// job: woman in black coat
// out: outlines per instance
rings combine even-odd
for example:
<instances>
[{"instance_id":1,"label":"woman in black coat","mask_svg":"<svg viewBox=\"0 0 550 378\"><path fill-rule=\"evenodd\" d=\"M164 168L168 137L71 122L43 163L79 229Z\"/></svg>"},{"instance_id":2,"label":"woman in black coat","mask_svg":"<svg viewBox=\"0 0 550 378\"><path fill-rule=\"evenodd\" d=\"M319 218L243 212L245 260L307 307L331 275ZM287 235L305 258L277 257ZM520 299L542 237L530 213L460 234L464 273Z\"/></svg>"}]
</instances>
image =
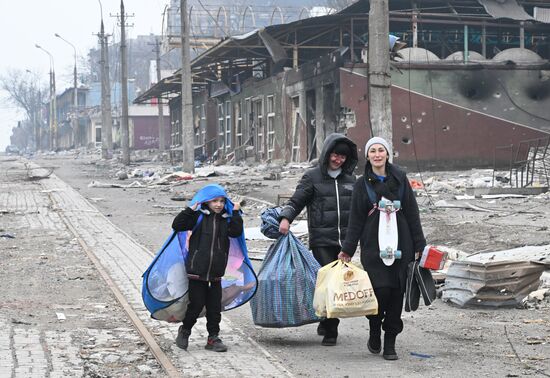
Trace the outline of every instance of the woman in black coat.
<instances>
[{"instance_id":1,"label":"woman in black coat","mask_svg":"<svg viewBox=\"0 0 550 378\"><path fill-rule=\"evenodd\" d=\"M401 319L408 264L420 255L426 244L420 220L418 206L413 192L406 175L402 170L388 161L391 151L388 143L383 138L375 137L366 142L365 151L367 161L364 175L358 179L354 187L347 233L339 258L348 262L355 252L358 242L361 241L361 263L368 273L379 304L378 315L369 316L370 337L367 345L369 350L375 354L381 352L381 330L384 329L384 346L383 357L388 360L398 359L395 349L396 336L403 330L403 323ZM401 209L396 213L398 233L398 250L402 252L402 257L389 266L385 265L380 257L380 249L378 241L378 233L380 212L377 205L382 196L390 200L401 200Z\"/></svg>"},{"instance_id":2,"label":"woman in black coat","mask_svg":"<svg viewBox=\"0 0 550 378\"><path fill-rule=\"evenodd\" d=\"M325 140L319 159L319 164L305 172L292 196L281 210L279 231L283 234L288 233L290 225L303 209L307 207L309 238L309 245L316 260L323 266L336 260L341 248L347 230L352 193L355 177L353 173L358 160L356 144L343 134L331 133ZM333 346L337 342L339 319L329 318L321 321L317 330L318 334L323 336L322 345Z\"/></svg>"}]
</instances>

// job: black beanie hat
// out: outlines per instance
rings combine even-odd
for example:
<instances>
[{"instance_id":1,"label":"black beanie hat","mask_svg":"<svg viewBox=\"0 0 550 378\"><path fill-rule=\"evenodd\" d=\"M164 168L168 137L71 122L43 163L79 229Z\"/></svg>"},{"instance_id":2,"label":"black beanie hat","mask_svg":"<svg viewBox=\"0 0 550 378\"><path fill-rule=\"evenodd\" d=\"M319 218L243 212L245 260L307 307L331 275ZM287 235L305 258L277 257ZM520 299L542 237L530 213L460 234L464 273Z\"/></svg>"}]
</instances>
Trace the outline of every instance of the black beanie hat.
<instances>
[{"instance_id":1,"label":"black beanie hat","mask_svg":"<svg viewBox=\"0 0 550 378\"><path fill-rule=\"evenodd\" d=\"M333 148L331 152L331 153L335 153L341 155L345 155L346 157L350 157L351 155L351 149L347 143L343 142L337 142Z\"/></svg>"}]
</instances>

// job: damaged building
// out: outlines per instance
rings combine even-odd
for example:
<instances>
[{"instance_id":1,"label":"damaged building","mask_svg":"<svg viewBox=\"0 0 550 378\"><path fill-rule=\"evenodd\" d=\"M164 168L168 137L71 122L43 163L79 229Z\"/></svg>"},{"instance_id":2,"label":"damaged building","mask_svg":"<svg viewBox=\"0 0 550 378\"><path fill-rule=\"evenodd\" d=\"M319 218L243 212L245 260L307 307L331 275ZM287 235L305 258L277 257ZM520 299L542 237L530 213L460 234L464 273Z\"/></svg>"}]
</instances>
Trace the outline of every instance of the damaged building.
<instances>
[{"instance_id":1,"label":"damaged building","mask_svg":"<svg viewBox=\"0 0 550 378\"><path fill-rule=\"evenodd\" d=\"M521 0L401 1L390 1L389 31L407 46L400 50L391 65L391 83L393 141L396 163L417 169L485 167L516 167L533 155L546 157L550 135L550 8L546 2ZM298 162L314 159L318 154L325 136L332 132L344 132L357 143L360 150L370 135L368 61L367 53L369 0L361 0L338 13L262 28L243 35L226 38L191 61L193 81L193 119L195 154L237 161L241 160ZM171 150L174 157L181 153L181 73L177 71L139 96L134 102L145 103L161 96L170 106Z\"/></svg>"}]
</instances>

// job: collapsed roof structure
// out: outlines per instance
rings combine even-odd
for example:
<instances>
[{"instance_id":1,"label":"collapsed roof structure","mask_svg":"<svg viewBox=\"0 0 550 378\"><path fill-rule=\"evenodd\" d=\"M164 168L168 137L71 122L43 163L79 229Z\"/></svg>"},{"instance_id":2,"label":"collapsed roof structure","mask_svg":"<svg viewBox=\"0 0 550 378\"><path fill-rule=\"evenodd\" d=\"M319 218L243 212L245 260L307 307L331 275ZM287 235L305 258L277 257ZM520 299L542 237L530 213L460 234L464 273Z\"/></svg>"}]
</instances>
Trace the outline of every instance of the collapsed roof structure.
<instances>
[{"instance_id":1,"label":"collapsed roof structure","mask_svg":"<svg viewBox=\"0 0 550 378\"><path fill-rule=\"evenodd\" d=\"M414 1L396 0L389 3L389 31L407 45L392 64L392 88L393 140L399 164L427 168L513 165L534 155L547 153L550 130L550 40L550 9L544 0L424 0ZM196 143L207 154L231 155L241 147L260 160L279 158L287 161L312 159L327 134L334 131L345 132L360 145L370 137L368 98L368 60L367 53L369 0L361 0L338 13L269 26L241 35L226 38L191 61L197 129L203 128ZM181 75L177 70L173 76L165 79L140 96L135 102L146 102L155 97L170 99L173 123L177 124L177 97L180 91ZM273 124L270 130L266 118L268 96L273 96ZM266 135L273 134L271 147Z\"/></svg>"}]
</instances>

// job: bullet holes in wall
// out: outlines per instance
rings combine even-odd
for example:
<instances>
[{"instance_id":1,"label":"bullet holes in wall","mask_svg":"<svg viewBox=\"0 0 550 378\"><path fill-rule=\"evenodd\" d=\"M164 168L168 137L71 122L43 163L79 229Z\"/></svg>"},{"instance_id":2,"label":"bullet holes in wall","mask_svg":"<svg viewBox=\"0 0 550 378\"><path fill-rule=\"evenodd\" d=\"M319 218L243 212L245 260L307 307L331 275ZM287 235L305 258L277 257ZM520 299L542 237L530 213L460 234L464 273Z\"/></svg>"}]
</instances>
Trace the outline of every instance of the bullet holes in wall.
<instances>
[{"instance_id":1,"label":"bullet holes in wall","mask_svg":"<svg viewBox=\"0 0 550 378\"><path fill-rule=\"evenodd\" d=\"M496 89L496 82L485 77L480 74L472 74L470 75L465 75L459 78L458 87L461 94L465 97L469 99L476 100L480 100L485 99L493 95Z\"/></svg>"},{"instance_id":2,"label":"bullet holes in wall","mask_svg":"<svg viewBox=\"0 0 550 378\"><path fill-rule=\"evenodd\" d=\"M443 131L445 132L450 130L450 126L448 125L444 125L442 128Z\"/></svg>"},{"instance_id":3,"label":"bullet holes in wall","mask_svg":"<svg viewBox=\"0 0 550 378\"><path fill-rule=\"evenodd\" d=\"M533 100L538 101L546 99L550 94L550 84L547 83L543 84L538 84L532 85L526 88L526 93L529 98Z\"/></svg>"},{"instance_id":4,"label":"bullet holes in wall","mask_svg":"<svg viewBox=\"0 0 550 378\"><path fill-rule=\"evenodd\" d=\"M412 143L412 142L411 138L407 137L402 137L401 141L402 143L407 145Z\"/></svg>"}]
</instances>

